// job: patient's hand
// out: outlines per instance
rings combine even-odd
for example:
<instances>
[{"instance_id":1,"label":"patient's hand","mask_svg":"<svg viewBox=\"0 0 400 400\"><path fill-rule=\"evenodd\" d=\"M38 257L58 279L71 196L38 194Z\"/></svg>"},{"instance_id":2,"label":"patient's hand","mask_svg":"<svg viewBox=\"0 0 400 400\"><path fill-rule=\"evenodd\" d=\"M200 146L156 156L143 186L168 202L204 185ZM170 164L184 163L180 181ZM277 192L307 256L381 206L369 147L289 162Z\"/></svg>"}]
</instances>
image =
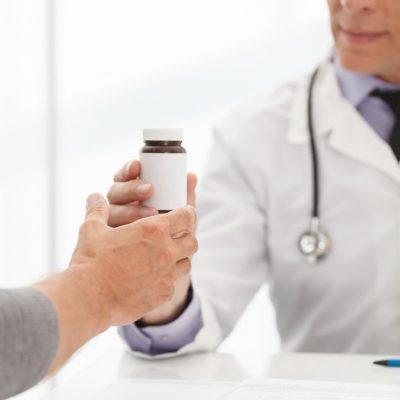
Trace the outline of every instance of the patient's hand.
<instances>
[{"instance_id":1,"label":"patient's hand","mask_svg":"<svg viewBox=\"0 0 400 400\"><path fill-rule=\"evenodd\" d=\"M114 175L114 183L110 188L107 196L110 204L110 214L108 222L110 226L115 227L127 224L142 218L157 214L158 210L141 205L142 202L150 198L154 191L153 187L148 183L144 182L139 179L140 173L140 161L134 160L127 164ZM167 323L176 318L183 310L186 304L186 300L190 284L190 276L189 274L178 279L174 286L175 291L173 297L169 302L145 315L141 321L146 325L159 325ZM189 205L195 206L195 190L197 183L197 177L193 174L188 174L188 191L187 196Z\"/></svg>"}]
</instances>

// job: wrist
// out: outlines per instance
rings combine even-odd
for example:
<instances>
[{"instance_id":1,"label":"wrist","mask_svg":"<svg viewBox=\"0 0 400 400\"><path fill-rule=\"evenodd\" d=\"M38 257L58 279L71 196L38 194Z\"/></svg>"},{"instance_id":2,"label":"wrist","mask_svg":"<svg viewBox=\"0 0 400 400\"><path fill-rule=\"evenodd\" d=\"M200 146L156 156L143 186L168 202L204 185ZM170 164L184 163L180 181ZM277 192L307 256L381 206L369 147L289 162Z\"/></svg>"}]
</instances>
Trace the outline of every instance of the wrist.
<instances>
[{"instance_id":1,"label":"wrist","mask_svg":"<svg viewBox=\"0 0 400 400\"><path fill-rule=\"evenodd\" d=\"M90 323L95 334L98 334L108 329L111 325L112 313L111 311L113 303L107 287L98 278L98 276L93 269L87 266L77 265L72 265L64 273L69 275L70 282L73 284L75 293L84 312Z\"/></svg>"},{"instance_id":2,"label":"wrist","mask_svg":"<svg viewBox=\"0 0 400 400\"><path fill-rule=\"evenodd\" d=\"M183 291L181 287L179 295L174 297L171 301L158 309L151 312L146 315L136 323L140 327L162 325L170 323L178 318L186 309L191 302L193 297L193 292L191 284L189 277L185 278L187 282Z\"/></svg>"},{"instance_id":3,"label":"wrist","mask_svg":"<svg viewBox=\"0 0 400 400\"><path fill-rule=\"evenodd\" d=\"M110 315L107 311L106 305L101 296L101 289L96 283L94 277L90 275L90 269L82 266L72 266L63 272L50 277L34 286L37 289L43 292L50 300L53 304L57 312L60 328L60 333L65 328L61 325L69 326L77 330L76 334L81 336L81 341L86 341L107 329L109 326Z\"/></svg>"}]
</instances>

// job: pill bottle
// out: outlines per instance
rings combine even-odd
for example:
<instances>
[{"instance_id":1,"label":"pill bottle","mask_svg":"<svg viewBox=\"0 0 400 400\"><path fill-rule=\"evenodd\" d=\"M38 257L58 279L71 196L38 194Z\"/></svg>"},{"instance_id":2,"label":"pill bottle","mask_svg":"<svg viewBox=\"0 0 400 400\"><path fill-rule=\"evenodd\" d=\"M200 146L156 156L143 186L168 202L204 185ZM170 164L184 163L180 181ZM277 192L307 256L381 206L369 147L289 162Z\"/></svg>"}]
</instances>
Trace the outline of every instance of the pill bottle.
<instances>
[{"instance_id":1,"label":"pill bottle","mask_svg":"<svg viewBox=\"0 0 400 400\"><path fill-rule=\"evenodd\" d=\"M186 150L182 147L183 133L181 129L143 129L143 139L145 144L141 151L140 156L141 168L140 177L144 182L151 183L154 188L153 196L148 200L143 202L143 205L156 208L161 213L166 213L176 208L185 206L187 203L187 157Z\"/></svg>"}]
</instances>

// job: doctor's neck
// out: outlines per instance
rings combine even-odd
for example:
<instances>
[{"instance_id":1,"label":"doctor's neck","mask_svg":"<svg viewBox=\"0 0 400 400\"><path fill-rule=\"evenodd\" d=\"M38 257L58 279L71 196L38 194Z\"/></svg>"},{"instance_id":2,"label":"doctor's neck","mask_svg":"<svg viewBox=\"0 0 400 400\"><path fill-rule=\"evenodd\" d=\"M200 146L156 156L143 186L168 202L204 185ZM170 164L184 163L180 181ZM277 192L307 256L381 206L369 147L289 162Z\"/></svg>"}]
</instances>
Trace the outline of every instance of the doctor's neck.
<instances>
[{"instance_id":1,"label":"doctor's neck","mask_svg":"<svg viewBox=\"0 0 400 400\"><path fill-rule=\"evenodd\" d=\"M354 72L364 74L376 76L382 80L387 82L391 84L400 84L400 53L398 59L391 64L385 65L380 65L374 60L368 59L367 57L357 56L350 56L341 52L336 52L338 58L342 66L347 69Z\"/></svg>"},{"instance_id":2,"label":"doctor's neck","mask_svg":"<svg viewBox=\"0 0 400 400\"><path fill-rule=\"evenodd\" d=\"M378 73L373 75L375 75L381 79L389 83L394 84L399 84L400 86L400 65L399 65L396 70L393 74L389 72L387 73Z\"/></svg>"}]
</instances>

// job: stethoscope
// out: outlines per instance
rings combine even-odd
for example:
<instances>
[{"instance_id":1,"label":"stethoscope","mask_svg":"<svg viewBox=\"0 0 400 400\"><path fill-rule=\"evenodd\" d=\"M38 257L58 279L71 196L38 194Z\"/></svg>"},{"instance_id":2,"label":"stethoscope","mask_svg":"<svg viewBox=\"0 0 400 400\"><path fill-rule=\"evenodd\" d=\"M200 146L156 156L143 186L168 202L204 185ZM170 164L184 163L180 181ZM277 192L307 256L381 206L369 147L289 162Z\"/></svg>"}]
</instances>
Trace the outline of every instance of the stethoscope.
<instances>
[{"instance_id":1,"label":"stethoscope","mask_svg":"<svg viewBox=\"0 0 400 400\"><path fill-rule=\"evenodd\" d=\"M308 92L308 98L307 111L310 146L312 165L312 178L313 182L312 195L313 206L311 215L310 228L299 237L298 246L301 253L310 264L314 264L326 257L331 252L332 246L332 241L328 234L321 229L320 222L320 212L319 208L320 202L319 196L320 190L319 165L316 144L313 121L313 91L319 70L319 68L317 68L312 75L309 85Z\"/></svg>"}]
</instances>

